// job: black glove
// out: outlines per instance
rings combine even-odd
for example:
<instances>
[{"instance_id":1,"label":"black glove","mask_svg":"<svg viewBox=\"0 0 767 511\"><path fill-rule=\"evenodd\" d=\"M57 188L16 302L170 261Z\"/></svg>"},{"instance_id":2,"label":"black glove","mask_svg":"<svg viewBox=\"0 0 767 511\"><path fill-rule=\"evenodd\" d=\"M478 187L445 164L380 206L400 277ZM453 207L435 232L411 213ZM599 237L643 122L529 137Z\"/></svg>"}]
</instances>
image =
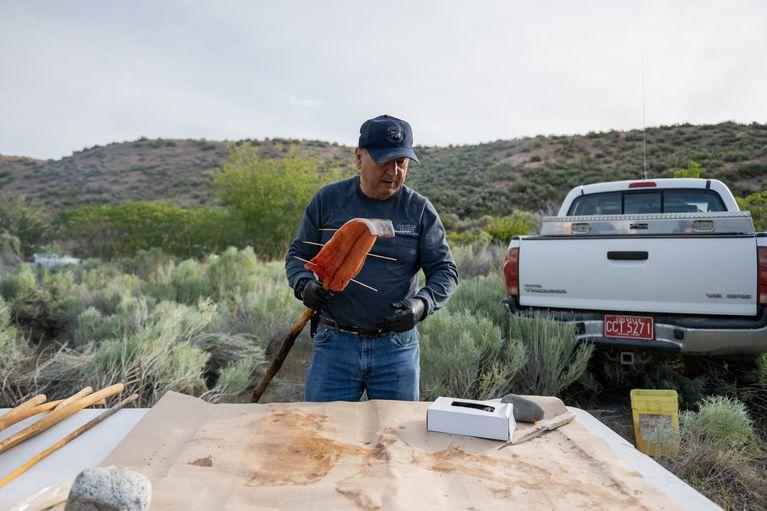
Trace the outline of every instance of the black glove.
<instances>
[{"instance_id":1,"label":"black glove","mask_svg":"<svg viewBox=\"0 0 767 511\"><path fill-rule=\"evenodd\" d=\"M310 308L318 311L327 306L330 302L333 296L333 292L328 290L323 289L323 286L322 282L314 279L306 279L307 281L304 285L301 294L302 300L305 305Z\"/></svg>"},{"instance_id":2,"label":"black glove","mask_svg":"<svg viewBox=\"0 0 767 511\"><path fill-rule=\"evenodd\" d=\"M425 302L419 298L410 298L390 305L395 312L378 324L378 328L389 331L404 332L413 328L417 323L423 319L425 311Z\"/></svg>"}]
</instances>

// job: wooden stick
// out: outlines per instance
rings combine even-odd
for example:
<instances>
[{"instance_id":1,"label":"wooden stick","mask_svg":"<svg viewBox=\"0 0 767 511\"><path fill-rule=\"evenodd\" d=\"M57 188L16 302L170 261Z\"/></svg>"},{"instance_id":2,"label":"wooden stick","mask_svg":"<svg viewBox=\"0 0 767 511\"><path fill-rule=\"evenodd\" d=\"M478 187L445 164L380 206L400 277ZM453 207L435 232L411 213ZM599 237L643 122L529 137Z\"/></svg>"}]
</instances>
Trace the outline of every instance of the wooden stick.
<instances>
[{"instance_id":1,"label":"wooden stick","mask_svg":"<svg viewBox=\"0 0 767 511\"><path fill-rule=\"evenodd\" d=\"M251 403L258 403L264 392L273 378L279 370L292 347L297 337L311 318L314 311L308 307L303 314L295 324L281 345L278 352L275 356L263 377L253 393Z\"/></svg>"},{"instance_id":2,"label":"wooden stick","mask_svg":"<svg viewBox=\"0 0 767 511\"><path fill-rule=\"evenodd\" d=\"M4 487L14 479L34 465L71 441L100 423L124 407L138 399L138 394L135 394L123 400L72 432L54 444L32 458L10 474L0 480L0 488Z\"/></svg>"},{"instance_id":3,"label":"wooden stick","mask_svg":"<svg viewBox=\"0 0 767 511\"><path fill-rule=\"evenodd\" d=\"M375 254L369 251L368 256L397 262L397 259L391 257ZM325 245L326 244L313 242L302 240L302 243L311 245L324 247Z\"/></svg>"},{"instance_id":4,"label":"wooden stick","mask_svg":"<svg viewBox=\"0 0 767 511\"><path fill-rule=\"evenodd\" d=\"M338 230L338 228L318 228L319 231L329 231L333 232ZM394 233L397 234L412 234L412 232L410 231L399 231L395 230Z\"/></svg>"},{"instance_id":5,"label":"wooden stick","mask_svg":"<svg viewBox=\"0 0 767 511\"><path fill-rule=\"evenodd\" d=\"M356 284L371 290L375 292L377 292L379 291L375 288L369 285L363 283L359 281L352 278L351 277L350 281Z\"/></svg>"},{"instance_id":6,"label":"wooden stick","mask_svg":"<svg viewBox=\"0 0 767 511\"><path fill-rule=\"evenodd\" d=\"M26 440L36 435L80 410L92 405L97 402L118 393L122 391L124 387L123 383L118 383L87 396L75 402L70 403L64 407L56 409L35 423L0 442L0 453L1 453Z\"/></svg>"},{"instance_id":7,"label":"wooden stick","mask_svg":"<svg viewBox=\"0 0 767 511\"><path fill-rule=\"evenodd\" d=\"M369 289L375 292L379 291L375 288L369 285L363 283L352 278L349 281ZM301 261L311 265L317 266L317 264L310 261L308 261L297 256L292 256L295 258Z\"/></svg>"},{"instance_id":8,"label":"wooden stick","mask_svg":"<svg viewBox=\"0 0 767 511\"><path fill-rule=\"evenodd\" d=\"M10 414L7 414L0 419L0 431L6 429L12 425L21 421L29 417L55 408L59 408L66 404L76 401L93 392L91 387L87 387L69 397L63 400L59 400L41 404L38 406L30 407L28 406L18 413L9 419L5 418ZM44 394L35 397L35 400L41 396L45 398Z\"/></svg>"},{"instance_id":9,"label":"wooden stick","mask_svg":"<svg viewBox=\"0 0 767 511\"><path fill-rule=\"evenodd\" d=\"M67 398L61 401L56 407L56 409L61 408L86 396L91 394L93 391L92 387L88 386L78 392Z\"/></svg>"},{"instance_id":10,"label":"wooden stick","mask_svg":"<svg viewBox=\"0 0 767 511\"><path fill-rule=\"evenodd\" d=\"M45 394L38 394L32 398L25 401L13 408L9 411L0 417L0 425L7 421L12 419L18 415L22 414L26 410L34 407L45 402L47 398Z\"/></svg>"},{"instance_id":11,"label":"wooden stick","mask_svg":"<svg viewBox=\"0 0 767 511\"><path fill-rule=\"evenodd\" d=\"M22 412L17 414L9 419L6 419L7 415L0 418L0 432L12 425L17 423L27 418L50 410L56 407L63 400L56 400L50 402L44 403L38 406L30 407L25 408Z\"/></svg>"}]
</instances>

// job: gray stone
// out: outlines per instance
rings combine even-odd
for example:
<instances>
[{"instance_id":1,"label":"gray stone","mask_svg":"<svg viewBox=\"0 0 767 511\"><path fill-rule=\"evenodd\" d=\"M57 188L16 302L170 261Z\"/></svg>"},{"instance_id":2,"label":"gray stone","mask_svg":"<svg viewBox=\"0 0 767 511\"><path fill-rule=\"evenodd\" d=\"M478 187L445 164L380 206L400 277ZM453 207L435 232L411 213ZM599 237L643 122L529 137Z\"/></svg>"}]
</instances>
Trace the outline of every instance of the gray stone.
<instances>
[{"instance_id":1,"label":"gray stone","mask_svg":"<svg viewBox=\"0 0 767 511\"><path fill-rule=\"evenodd\" d=\"M113 467L87 469L81 472L77 477L72 487L66 504L65 511L144 511L149 509L151 498L151 483L147 477L142 474L122 468L111 466Z\"/></svg>"},{"instance_id":2,"label":"gray stone","mask_svg":"<svg viewBox=\"0 0 767 511\"><path fill-rule=\"evenodd\" d=\"M506 394L501 400L502 403L513 403L513 414L515 421L524 422L535 422L543 419L544 415L544 411L543 408L533 401L527 398L513 394Z\"/></svg>"}]
</instances>

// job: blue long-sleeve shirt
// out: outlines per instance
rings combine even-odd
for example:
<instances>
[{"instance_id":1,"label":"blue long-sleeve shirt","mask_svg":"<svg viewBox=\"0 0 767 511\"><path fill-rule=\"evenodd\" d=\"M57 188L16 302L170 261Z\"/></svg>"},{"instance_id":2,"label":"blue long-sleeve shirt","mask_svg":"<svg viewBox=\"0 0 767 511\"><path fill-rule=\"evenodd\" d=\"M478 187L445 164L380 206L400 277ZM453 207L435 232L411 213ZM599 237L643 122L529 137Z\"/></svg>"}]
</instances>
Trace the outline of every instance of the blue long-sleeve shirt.
<instances>
[{"instance_id":1,"label":"blue long-sleeve shirt","mask_svg":"<svg viewBox=\"0 0 767 511\"><path fill-rule=\"evenodd\" d=\"M320 248L303 242L327 243L334 231L322 231L321 228L338 228L353 217L391 219L397 234L392 238L378 238L370 253L396 258L396 262L367 256L362 269L355 279L376 288L376 292L351 282L344 291L335 294L329 306L322 314L342 324L373 330L379 322L393 313L390 304L415 296L425 301L428 315L445 305L458 283L457 269L446 241L445 230L434 207L425 197L405 186L401 187L394 196L386 200L376 200L363 195L359 176L325 186L316 193L308 205L296 236L289 249L286 259L286 271L289 284L294 289L301 279L314 276L297 257L308 260L315 256ZM417 290L417 273L422 268L427 279L423 288Z\"/></svg>"}]
</instances>

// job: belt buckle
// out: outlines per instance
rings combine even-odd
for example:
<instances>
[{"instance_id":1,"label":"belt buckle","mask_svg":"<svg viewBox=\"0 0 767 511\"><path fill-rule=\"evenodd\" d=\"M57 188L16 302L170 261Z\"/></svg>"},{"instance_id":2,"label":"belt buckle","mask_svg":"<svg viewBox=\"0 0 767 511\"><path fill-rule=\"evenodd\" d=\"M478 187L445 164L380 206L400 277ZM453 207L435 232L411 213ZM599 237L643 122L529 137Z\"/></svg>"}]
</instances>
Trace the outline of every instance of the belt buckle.
<instances>
[{"instance_id":1,"label":"belt buckle","mask_svg":"<svg viewBox=\"0 0 767 511\"><path fill-rule=\"evenodd\" d=\"M360 337L372 339L385 336L390 334L390 332L383 331L381 328L376 330L364 330L359 333Z\"/></svg>"}]
</instances>

